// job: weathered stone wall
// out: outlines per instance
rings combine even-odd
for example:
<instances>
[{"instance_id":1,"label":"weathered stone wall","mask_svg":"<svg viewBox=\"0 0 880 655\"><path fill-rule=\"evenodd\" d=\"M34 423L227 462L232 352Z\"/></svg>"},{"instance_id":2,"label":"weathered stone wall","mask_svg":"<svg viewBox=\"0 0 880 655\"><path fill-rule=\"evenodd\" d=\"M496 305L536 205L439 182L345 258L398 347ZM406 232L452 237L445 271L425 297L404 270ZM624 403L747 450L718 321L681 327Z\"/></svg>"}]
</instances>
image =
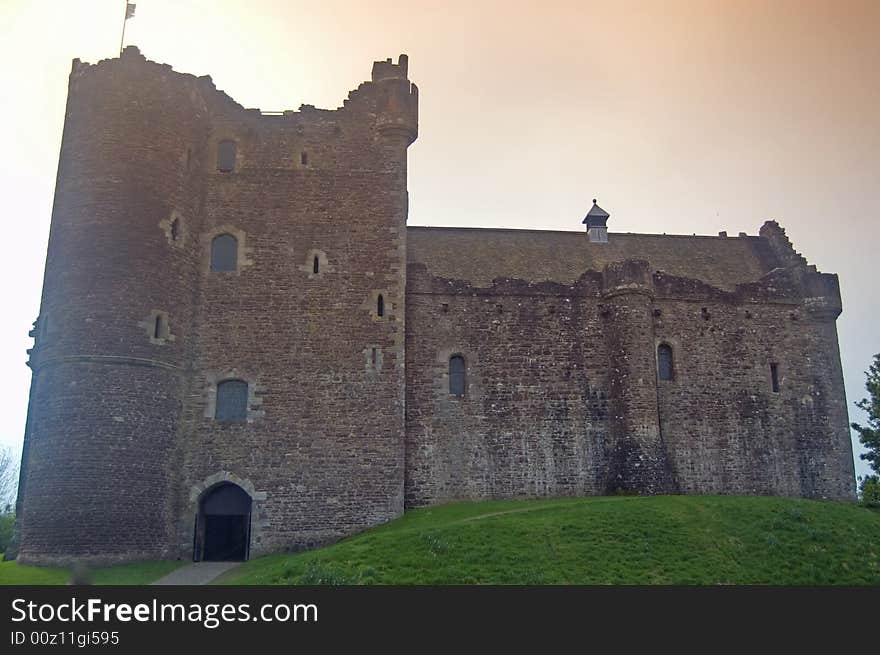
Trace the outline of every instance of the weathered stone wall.
<instances>
[{"instance_id":1,"label":"weathered stone wall","mask_svg":"<svg viewBox=\"0 0 880 655\"><path fill-rule=\"evenodd\" d=\"M659 313L654 322L655 340L674 345L676 374L673 381L659 381L659 407L663 435L680 489L687 493L723 493L768 494L843 499L853 499L854 474L836 337L826 329L831 317L819 318L805 307L802 286L795 272L779 272L731 297L705 288L703 293L682 294L686 281L669 277L660 282L667 297L657 302ZM779 391L773 392L770 365L777 364Z\"/></svg>"},{"instance_id":2,"label":"weathered stone wall","mask_svg":"<svg viewBox=\"0 0 880 655\"><path fill-rule=\"evenodd\" d=\"M573 495L602 493L606 463L607 411L607 360L594 303L584 312L583 296L600 283L589 277L570 287L556 284L535 285L501 280L488 289L430 277L423 266L412 265L407 303L407 504L414 505L455 500L529 496ZM466 363L466 390L461 398L449 393L448 358L462 354Z\"/></svg>"},{"instance_id":3,"label":"weathered stone wall","mask_svg":"<svg viewBox=\"0 0 880 655\"><path fill-rule=\"evenodd\" d=\"M649 271L648 261L628 260L606 266L603 273L586 271L574 286L523 280L497 280L489 287L433 276L416 253L411 253L407 346L407 504L418 505L464 498L479 499L611 492L772 494L851 500L854 496L853 465L834 320L841 310L836 276L819 274L804 262L777 268L778 260L766 260L768 272L756 280L726 291L697 280ZM450 395L447 377L449 356L460 353L467 357L469 386L463 398ZM658 380L656 354L658 345L669 344L674 352L674 380ZM779 391L772 391L770 363L778 365ZM564 307L561 316L547 312L550 303Z\"/></svg>"},{"instance_id":4,"label":"weathered stone wall","mask_svg":"<svg viewBox=\"0 0 880 655\"><path fill-rule=\"evenodd\" d=\"M211 126L205 158L197 162L203 174L202 226L197 245L201 254L191 393L187 399L182 479L177 503L179 551L187 555L192 547L192 518L198 499L190 492L223 471L247 480L261 496L254 508L250 553L317 545L398 516L403 510L405 254L406 190L406 148L415 136L415 91L406 79L405 64L390 67L396 76L362 85L338 111L308 109L268 117L217 98L209 108ZM217 381L237 377L250 383L251 395L247 422L216 422L212 410ZM239 240L239 268L227 274L209 271L210 239L221 233L233 233ZM236 142L236 164L233 172L217 171L216 147L222 139ZM384 314L378 315L378 296L383 296ZM313 270L313 257L319 257L319 272ZM390 134L382 120L394 122Z\"/></svg>"},{"instance_id":5,"label":"weathered stone wall","mask_svg":"<svg viewBox=\"0 0 880 655\"><path fill-rule=\"evenodd\" d=\"M34 562L64 558L129 558L168 556L174 522L168 501L174 482L174 454L181 407L181 376L186 367L195 269L191 253L180 243L171 244L163 225L175 211L190 221L198 215L199 197L194 173L187 169L187 148L205 133L204 119L189 97L201 85L198 79L173 73L169 67L147 62L132 49L121 58L91 66L73 62L40 314L35 326L35 344L30 362L34 375L23 457L20 514L21 560ZM169 317L165 338L154 339L151 319L159 311Z\"/></svg>"},{"instance_id":6,"label":"weathered stone wall","mask_svg":"<svg viewBox=\"0 0 880 655\"><path fill-rule=\"evenodd\" d=\"M191 555L194 511L209 481L240 480L254 502L250 553L314 545L397 516L403 508L406 149L417 134L417 90L406 78L406 60L377 64L373 81L360 85L337 111L308 108L274 117L240 107L205 79L176 73L128 48L121 58L90 66L74 62L59 170L41 314L35 327L34 378L23 461L19 530L22 561L104 560ZM248 421L221 424L212 417L217 383L232 376L250 384ZM209 271L210 239L224 232L239 238L239 267L229 274ZM236 142L236 163L232 172L217 171L217 143L228 138ZM311 265L316 254L322 264L317 275ZM384 314L377 313L378 295L384 299Z\"/></svg>"},{"instance_id":7,"label":"weathered stone wall","mask_svg":"<svg viewBox=\"0 0 880 655\"><path fill-rule=\"evenodd\" d=\"M234 482L251 497L250 555L321 544L396 517L408 506L455 500L615 493L757 493L852 499L853 467L835 323L841 308L836 276L820 274L795 252L781 227L768 221L757 238L609 234L608 244L590 244L583 234L532 231L407 228L406 152L417 133L417 89L407 79L407 60L376 62L372 76L335 111L309 107L272 116L240 106L204 78L176 73L128 48L122 57L91 66L73 62L42 301L30 364L34 372L22 464L17 533L22 562L45 563L191 556L200 497L219 483ZM215 420L217 384L233 378L248 382L246 421ZM210 242L223 233L237 238L237 267L229 272L210 271ZM467 363L464 394L450 394L449 358L462 355ZM657 379L656 351L661 342L674 349L674 380ZM234 170L218 171L218 143L235 142ZM780 390L771 390L770 363L778 366Z\"/></svg>"}]
</instances>

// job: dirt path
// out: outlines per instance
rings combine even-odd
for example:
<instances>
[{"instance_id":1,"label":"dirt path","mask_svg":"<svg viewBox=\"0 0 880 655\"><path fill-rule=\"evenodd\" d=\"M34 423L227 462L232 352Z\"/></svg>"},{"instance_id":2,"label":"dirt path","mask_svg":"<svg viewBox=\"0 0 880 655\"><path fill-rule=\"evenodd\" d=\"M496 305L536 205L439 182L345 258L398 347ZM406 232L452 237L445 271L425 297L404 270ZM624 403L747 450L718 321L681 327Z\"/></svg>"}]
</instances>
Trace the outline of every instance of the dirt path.
<instances>
[{"instance_id":1,"label":"dirt path","mask_svg":"<svg viewBox=\"0 0 880 655\"><path fill-rule=\"evenodd\" d=\"M239 565L239 562L197 562L177 569L169 574L159 579L152 583L154 585L203 585L209 583L223 573Z\"/></svg>"}]
</instances>

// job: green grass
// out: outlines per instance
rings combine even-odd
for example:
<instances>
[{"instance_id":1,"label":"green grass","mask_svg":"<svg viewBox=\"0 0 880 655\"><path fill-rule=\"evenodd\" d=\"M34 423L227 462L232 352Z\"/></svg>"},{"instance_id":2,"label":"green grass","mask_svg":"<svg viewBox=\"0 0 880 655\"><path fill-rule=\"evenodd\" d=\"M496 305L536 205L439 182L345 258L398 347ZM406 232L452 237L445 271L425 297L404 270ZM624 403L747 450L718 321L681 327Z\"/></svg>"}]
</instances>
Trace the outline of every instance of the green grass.
<instances>
[{"instance_id":1,"label":"green grass","mask_svg":"<svg viewBox=\"0 0 880 655\"><path fill-rule=\"evenodd\" d=\"M90 572L91 583L98 585L140 585L152 582L187 563L179 561L151 561L119 565L111 567L95 569ZM0 562L0 585L65 585L70 581L71 573L69 569L61 568L22 566L13 561Z\"/></svg>"},{"instance_id":2,"label":"green grass","mask_svg":"<svg viewBox=\"0 0 880 655\"><path fill-rule=\"evenodd\" d=\"M214 582L221 584L880 584L880 513L854 505L769 497L668 496L664 497L610 497L455 504L410 511L402 518L320 550L267 556L247 562Z\"/></svg>"}]
</instances>

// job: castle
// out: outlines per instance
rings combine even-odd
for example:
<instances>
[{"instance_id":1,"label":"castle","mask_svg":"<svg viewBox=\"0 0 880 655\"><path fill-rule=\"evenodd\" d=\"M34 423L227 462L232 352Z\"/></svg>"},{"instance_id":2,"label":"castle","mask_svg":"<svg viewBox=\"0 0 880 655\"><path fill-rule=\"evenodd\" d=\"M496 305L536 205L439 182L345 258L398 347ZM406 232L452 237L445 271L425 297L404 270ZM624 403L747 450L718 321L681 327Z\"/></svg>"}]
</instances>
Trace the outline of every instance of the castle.
<instances>
[{"instance_id":1,"label":"castle","mask_svg":"<svg viewBox=\"0 0 880 655\"><path fill-rule=\"evenodd\" d=\"M765 222L757 236L682 236L607 232L608 215L594 202L580 231L407 227L407 148L417 137L418 91L408 79L407 58L375 62L371 76L335 111L308 106L275 114L244 108L216 88L210 78L178 73L128 47L119 58L72 66L42 298L29 362L33 375L21 471L16 549L22 563L107 562L156 558L235 559L323 544L399 516L407 508L448 501L618 493L765 494L853 500L853 462L835 321L841 310L837 275L819 272L797 253L777 222Z\"/></svg>"}]
</instances>

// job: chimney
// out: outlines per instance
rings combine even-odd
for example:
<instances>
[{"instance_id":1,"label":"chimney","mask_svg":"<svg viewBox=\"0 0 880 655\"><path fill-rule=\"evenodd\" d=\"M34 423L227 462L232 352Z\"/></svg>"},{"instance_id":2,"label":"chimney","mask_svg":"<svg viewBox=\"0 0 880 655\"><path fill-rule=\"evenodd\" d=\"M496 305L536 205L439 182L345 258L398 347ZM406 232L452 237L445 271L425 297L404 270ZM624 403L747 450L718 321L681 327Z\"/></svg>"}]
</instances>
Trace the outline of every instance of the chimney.
<instances>
[{"instance_id":1,"label":"chimney","mask_svg":"<svg viewBox=\"0 0 880 655\"><path fill-rule=\"evenodd\" d=\"M594 243L608 243L607 227L606 225L609 214L597 205L597 200L593 198L593 205L582 222L586 227L589 242Z\"/></svg>"}]
</instances>

